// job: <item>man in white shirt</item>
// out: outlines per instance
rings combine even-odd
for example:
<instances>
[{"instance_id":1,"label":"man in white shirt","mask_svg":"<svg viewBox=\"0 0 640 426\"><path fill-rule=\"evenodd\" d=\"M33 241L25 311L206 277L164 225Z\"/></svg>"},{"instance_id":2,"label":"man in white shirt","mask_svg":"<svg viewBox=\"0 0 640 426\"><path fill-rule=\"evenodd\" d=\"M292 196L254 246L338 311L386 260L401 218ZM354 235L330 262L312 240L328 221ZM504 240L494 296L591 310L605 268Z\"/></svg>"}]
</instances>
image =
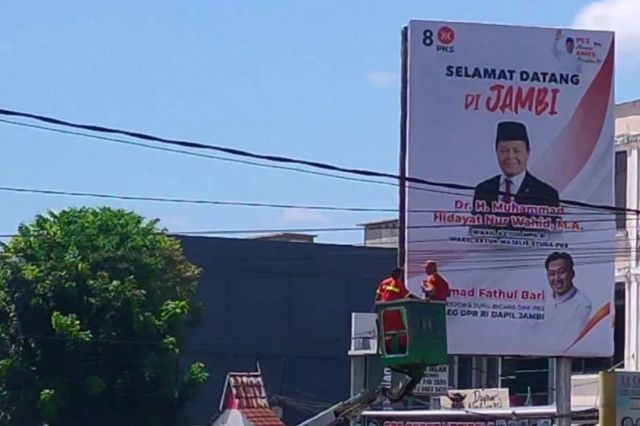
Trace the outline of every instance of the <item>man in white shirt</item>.
<instances>
[{"instance_id":1,"label":"man in white shirt","mask_svg":"<svg viewBox=\"0 0 640 426\"><path fill-rule=\"evenodd\" d=\"M574 74L580 74L582 71L582 66L575 52L575 40L571 37L566 37L563 44L562 41L562 30L557 30L555 40L553 46L553 53L561 65L562 71Z\"/></svg>"},{"instance_id":2,"label":"man in white shirt","mask_svg":"<svg viewBox=\"0 0 640 426\"><path fill-rule=\"evenodd\" d=\"M554 252L548 256L545 262L547 277L551 291L551 299L547 301L545 320L549 334L544 337L556 340L558 344L569 346L576 339L588 321L591 315L592 306L588 297L574 286L575 271L573 259L568 253L560 252Z\"/></svg>"}]
</instances>

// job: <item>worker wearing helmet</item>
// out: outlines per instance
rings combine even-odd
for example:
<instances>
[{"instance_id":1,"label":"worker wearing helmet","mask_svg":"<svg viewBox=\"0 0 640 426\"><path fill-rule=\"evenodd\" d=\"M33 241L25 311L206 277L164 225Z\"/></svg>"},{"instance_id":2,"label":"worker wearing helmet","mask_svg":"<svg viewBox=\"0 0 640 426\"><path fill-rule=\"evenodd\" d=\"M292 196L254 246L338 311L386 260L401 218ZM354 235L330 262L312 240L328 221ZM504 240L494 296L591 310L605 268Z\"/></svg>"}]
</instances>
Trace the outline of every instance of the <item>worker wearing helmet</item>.
<instances>
[{"instance_id":1,"label":"worker wearing helmet","mask_svg":"<svg viewBox=\"0 0 640 426\"><path fill-rule=\"evenodd\" d=\"M406 297L410 294L403 282L403 272L402 268L395 268L392 272L390 276L381 281L376 292L376 302L380 302L391 301L401 299Z\"/></svg>"},{"instance_id":2,"label":"worker wearing helmet","mask_svg":"<svg viewBox=\"0 0 640 426\"><path fill-rule=\"evenodd\" d=\"M392 309L383 311L382 322L385 347L386 354L401 353L406 352L407 344L407 328L403 320L401 312L396 309ZM392 271L391 275L380 282L376 292L376 302L388 302L403 299L411 296L403 281L403 269L397 268Z\"/></svg>"},{"instance_id":3,"label":"worker wearing helmet","mask_svg":"<svg viewBox=\"0 0 640 426\"><path fill-rule=\"evenodd\" d=\"M449 285L445 279L437 272L437 264L433 261L427 261L425 265L425 272L427 276L427 279L423 281L421 287L423 291L425 299L436 301L446 301L450 293Z\"/></svg>"}]
</instances>

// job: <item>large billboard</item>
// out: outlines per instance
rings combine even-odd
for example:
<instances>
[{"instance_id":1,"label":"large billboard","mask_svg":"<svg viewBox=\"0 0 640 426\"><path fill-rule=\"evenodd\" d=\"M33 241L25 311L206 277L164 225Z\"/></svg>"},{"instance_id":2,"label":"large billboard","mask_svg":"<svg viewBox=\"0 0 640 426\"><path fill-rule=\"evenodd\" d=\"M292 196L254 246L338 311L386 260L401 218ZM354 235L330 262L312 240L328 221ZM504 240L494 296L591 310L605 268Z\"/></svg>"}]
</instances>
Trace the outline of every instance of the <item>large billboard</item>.
<instances>
[{"instance_id":1,"label":"large billboard","mask_svg":"<svg viewBox=\"0 0 640 426\"><path fill-rule=\"evenodd\" d=\"M591 205L613 205L613 74L614 36L608 32L427 21L413 21L408 25L406 79L406 139L403 143L403 171L409 178L402 195L405 260L409 290L420 295L426 260L434 260L452 288L448 304L448 345L451 354L494 354L558 356L612 356L613 350L615 218L611 212Z\"/></svg>"}]
</instances>

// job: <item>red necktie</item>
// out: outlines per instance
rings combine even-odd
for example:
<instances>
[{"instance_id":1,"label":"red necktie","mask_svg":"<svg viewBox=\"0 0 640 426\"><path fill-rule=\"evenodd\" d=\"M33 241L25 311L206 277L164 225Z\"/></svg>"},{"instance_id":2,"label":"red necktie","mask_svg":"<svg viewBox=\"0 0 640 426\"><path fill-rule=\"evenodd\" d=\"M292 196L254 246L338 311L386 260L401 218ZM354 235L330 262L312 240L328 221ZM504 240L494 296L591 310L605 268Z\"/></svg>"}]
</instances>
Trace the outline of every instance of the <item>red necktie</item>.
<instances>
[{"instance_id":1,"label":"red necktie","mask_svg":"<svg viewBox=\"0 0 640 426\"><path fill-rule=\"evenodd\" d=\"M510 179L506 179L505 182L505 194L503 197L503 202L508 204L512 202L511 189L512 182Z\"/></svg>"}]
</instances>

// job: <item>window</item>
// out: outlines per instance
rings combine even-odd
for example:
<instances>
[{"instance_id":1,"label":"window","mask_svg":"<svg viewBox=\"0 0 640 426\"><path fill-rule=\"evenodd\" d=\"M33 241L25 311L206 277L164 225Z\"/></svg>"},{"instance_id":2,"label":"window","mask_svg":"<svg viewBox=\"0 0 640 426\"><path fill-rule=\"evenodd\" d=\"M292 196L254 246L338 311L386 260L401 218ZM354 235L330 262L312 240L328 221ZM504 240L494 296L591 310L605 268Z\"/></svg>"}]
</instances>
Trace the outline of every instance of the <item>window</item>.
<instances>
[{"instance_id":1,"label":"window","mask_svg":"<svg viewBox=\"0 0 640 426\"><path fill-rule=\"evenodd\" d=\"M473 365L471 356L458 356L458 370L457 385L457 389L468 389L472 388Z\"/></svg>"},{"instance_id":2,"label":"window","mask_svg":"<svg viewBox=\"0 0 640 426\"><path fill-rule=\"evenodd\" d=\"M500 379L501 387L508 387L510 392L511 406L520 406L530 403L533 405L545 405L549 403L549 358L517 357L503 357L501 361L501 374Z\"/></svg>"},{"instance_id":3,"label":"window","mask_svg":"<svg viewBox=\"0 0 640 426\"><path fill-rule=\"evenodd\" d=\"M626 207L627 177L627 151L619 151L615 153L615 170L614 185L615 203L616 207ZM626 215L624 212L616 213L616 229L626 229Z\"/></svg>"}]
</instances>

